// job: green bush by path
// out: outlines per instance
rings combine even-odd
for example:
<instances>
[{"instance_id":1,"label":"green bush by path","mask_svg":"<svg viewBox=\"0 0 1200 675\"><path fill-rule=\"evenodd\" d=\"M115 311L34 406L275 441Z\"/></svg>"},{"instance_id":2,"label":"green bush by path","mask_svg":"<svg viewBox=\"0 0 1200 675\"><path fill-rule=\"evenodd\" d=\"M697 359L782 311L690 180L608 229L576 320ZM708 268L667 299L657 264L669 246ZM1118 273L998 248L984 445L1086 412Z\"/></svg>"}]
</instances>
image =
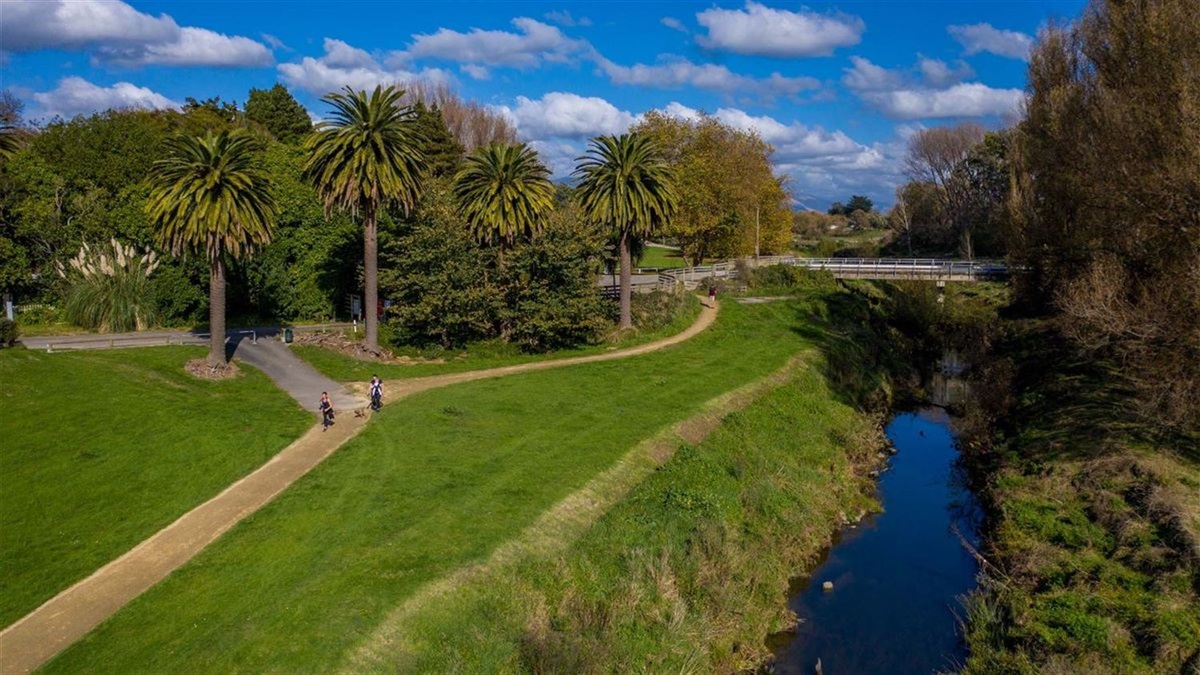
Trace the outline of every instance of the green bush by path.
<instances>
[{"instance_id":1,"label":"green bush by path","mask_svg":"<svg viewBox=\"0 0 1200 675\"><path fill-rule=\"evenodd\" d=\"M439 359L443 362L415 363L408 365L389 365L360 360L321 347L297 345L292 349L298 356L327 376L340 382L369 381L373 374L378 374L385 381L492 368L531 362L583 356L636 346L677 334L693 324L700 313L701 305L699 297L689 294L668 314L645 331L636 330L618 334L601 344L540 354L523 353L516 345L495 340L471 345L462 350L399 350L400 354L422 358ZM636 314L639 307L640 297L635 299L634 308Z\"/></svg>"},{"instance_id":2,"label":"green bush by path","mask_svg":"<svg viewBox=\"0 0 1200 675\"><path fill-rule=\"evenodd\" d=\"M199 381L185 372L181 364L204 351L193 347L157 347L146 349L48 354L24 350L0 352L0 401L0 564L0 626L8 625L60 591L121 554L256 467L298 437L313 421L261 373L246 367L239 378L222 382Z\"/></svg>"},{"instance_id":3,"label":"green bush by path","mask_svg":"<svg viewBox=\"0 0 1200 675\"><path fill-rule=\"evenodd\" d=\"M796 326L800 309L795 303L726 304L713 328L673 348L638 357L470 383L424 393L386 408L361 434L267 506L46 666L49 672L329 671L397 605L426 584L486 556L649 435L695 413L705 401L776 370L804 345Z\"/></svg>"}]
</instances>

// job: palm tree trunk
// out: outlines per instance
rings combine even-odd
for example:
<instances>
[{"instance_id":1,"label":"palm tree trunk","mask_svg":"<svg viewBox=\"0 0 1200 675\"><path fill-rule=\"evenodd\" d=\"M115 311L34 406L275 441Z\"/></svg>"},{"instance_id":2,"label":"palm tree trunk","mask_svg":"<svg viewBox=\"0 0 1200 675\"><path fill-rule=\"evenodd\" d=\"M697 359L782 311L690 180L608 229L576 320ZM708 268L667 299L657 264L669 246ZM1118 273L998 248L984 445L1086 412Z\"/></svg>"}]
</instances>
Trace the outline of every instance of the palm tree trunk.
<instances>
[{"instance_id":1,"label":"palm tree trunk","mask_svg":"<svg viewBox=\"0 0 1200 675\"><path fill-rule=\"evenodd\" d=\"M369 205L364 208L364 265L365 271L364 288L365 302L365 345L369 350L378 351L378 280L377 257L377 229L375 209Z\"/></svg>"},{"instance_id":2,"label":"palm tree trunk","mask_svg":"<svg viewBox=\"0 0 1200 675\"><path fill-rule=\"evenodd\" d=\"M226 307L225 278L225 265L222 257L218 256L210 262L210 296L209 303L210 351L208 357L208 363L214 367L226 365L225 348L225 311Z\"/></svg>"},{"instance_id":3,"label":"palm tree trunk","mask_svg":"<svg viewBox=\"0 0 1200 675\"><path fill-rule=\"evenodd\" d=\"M631 313L631 251L628 231L623 231L620 238L620 284L619 295L620 313L619 330L632 328Z\"/></svg>"}]
</instances>

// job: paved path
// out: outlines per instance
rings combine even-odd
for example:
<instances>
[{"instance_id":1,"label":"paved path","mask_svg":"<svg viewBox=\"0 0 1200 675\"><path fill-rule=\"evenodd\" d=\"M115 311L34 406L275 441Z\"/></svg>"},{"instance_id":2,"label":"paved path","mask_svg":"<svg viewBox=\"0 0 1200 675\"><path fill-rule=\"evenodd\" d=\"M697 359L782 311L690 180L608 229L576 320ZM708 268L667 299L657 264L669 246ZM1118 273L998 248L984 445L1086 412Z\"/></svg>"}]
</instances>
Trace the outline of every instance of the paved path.
<instances>
[{"instance_id":1,"label":"paved path","mask_svg":"<svg viewBox=\"0 0 1200 675\"><path fill-rule=\"evenodd\" d=\"M65 590L0 632L0 669L5 673L30 673L187 562L229 529L264 505L320 463L364 427L367 417L355 417L347 407L329 433L321 431L319 424L252 473L84 579ZM719 305L705 306L696 322L681 333L653 343L597 355L537 362L493 369L412 379L389 384L387 395L389 403L419 392L458 383L579 364L626 358L654 351L685 341L709 327L715 319ZM275 371L293 383L306 398L311 376L294 371L288 357L297 359L281 345L285 357L272 349L242 353L240 344L236 353L248 363L262 362L268 375Z\"/></svg>"},{"instance_id":2,"label":"paved path","mask_svg":"<svg viewBox=\"0 0 1200 675\"><path fill-rule=\"evenodd\" d=\"M367 398L353 394L340 384L324 376L292 353L291 349L276 339L261 339L254 342L244 339L235 343L233 356L262 371L272 379L276 385L294 398L307 410L317 411L321 392L329 392L336 412L349 413L352 409L367 406Z\"/></svg>"}]
</instances>

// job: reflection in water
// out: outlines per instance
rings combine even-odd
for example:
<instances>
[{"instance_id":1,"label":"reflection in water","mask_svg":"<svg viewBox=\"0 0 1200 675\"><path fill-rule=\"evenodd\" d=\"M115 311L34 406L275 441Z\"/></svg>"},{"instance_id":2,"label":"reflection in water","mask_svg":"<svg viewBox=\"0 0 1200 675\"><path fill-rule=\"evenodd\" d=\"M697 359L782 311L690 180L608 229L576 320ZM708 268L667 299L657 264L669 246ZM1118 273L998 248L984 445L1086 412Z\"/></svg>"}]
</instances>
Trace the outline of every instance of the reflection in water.
<instances>
[{"instance_id":1,"label":"reflection in water","mask_svg":"<svg viewBox=\"0 0 1200 675\"><path fill-rule=\"evenodd\" d=\"M811 673L820 658L825 673L928 673L950 669L966 657L956 627L957 598L972 589L977 566L954 530L976 545L982 512L957 471L957 457L948 417L940 408L896 415L886 432L899 451L892 459L891 469L881 476L879 490L885 512L866 519L857 529L848 530L788 603L801 620L792 641L776 650L775 673ZM824 581L833 581L833 591L822 591Z\"/></svg>"}]
</instances>

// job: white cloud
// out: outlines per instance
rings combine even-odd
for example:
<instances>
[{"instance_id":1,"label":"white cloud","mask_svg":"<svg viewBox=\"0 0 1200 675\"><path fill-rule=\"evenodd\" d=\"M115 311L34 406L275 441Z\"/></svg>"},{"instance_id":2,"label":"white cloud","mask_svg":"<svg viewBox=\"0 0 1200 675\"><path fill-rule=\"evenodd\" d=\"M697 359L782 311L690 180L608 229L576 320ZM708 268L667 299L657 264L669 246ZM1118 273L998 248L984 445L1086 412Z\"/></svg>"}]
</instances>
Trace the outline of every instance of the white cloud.
<instances>
[{"instance_id":1,"label":"white cloud","mask_svg":"<svg viewBox=\"0 0 1200 675\"><path fill-rule=\"evenodd\" d=\"M679 20L673 17L663 17L660 21L661 24L671 29L685 33L689 32L686 26Z\"/></svg>"},{"instance_id":2,"label":"white cloud","mask_svg":"<svg viewBox=\"0 0 1200 675\"><path fill-rule=\"evenodd\" d=\"M734 73L724 66L715 64L697 64L681 58L667 58L654 65L640 64L622 66L596 55L597 66L616 85L637 85L664 88L678 88L689 86L716 92L732 97L756 97L768 100L780 96L796 97L802 92L819 88L821 83L812 77L785 77L776 72L765 78L760 79Z\"/></svg>"},{"instance_id":3,"label":"white cloud","mask_svg":"<svg viewBox=\"0 0 1200 675\"><path fill-rule=\"evenodd\" d=\"M140 45L135 47L102 47L97 50L96 57L99 61L126 66L153 65L191 66L228 66L263 67L271 65L274 60L271 51L262 44L246 37L225 35L199 28L183 27L177 40L165 43Z\"/></svg>"},{"instance_id":4,"label":"white cloud","mask_svg":"<svg viewBox=\"0 0 1200 675\"><path fill-rule=\"evenodd\" d=\"M1030 35L1015 31L998 29L986 23L948 26L947 31L965 48L965 54L969 56L985 52L1016 59L1027 60L1034 40Z\"/></svg>"},{"instance_id":5,"label":"white cloud","mask_svg":"<svg viewBox=\"0 0 1200 675\"><path fill-rule=\"evenodd\" d=\"M592 21L586 17L574 18L570 12L565 11L551 11L544 14L544 17L551 22L567 27L576 27L574 26L586 27L592 25Z\"/></svg>"},{"instance_id":6,"label":"white cloud","mask_svg":"<svg viewBox=\"0 0 1200 675\"><path fill-rule=\"evenodd\" d=\"M996 89L980 83L961 83L942 90L918 89L902 89L893 91L863 93L863 98L891 117L901 119L1007 116L1017 113L1025 97L1025 93L1019 89Z\"/></svg>"},{"instance_id":7,"label":"white cloud","mask_svg":"<svg viewBox=\"0 0 1200 675\"><path fill-rule=\"evenodd\" d=\"M707 48L743 54L777 57L796 57L829 56L836 48L858 44L865 27L861 19L852 16L820 14L803 9L798 12L771 8L749 0L743 10L712 8L696 14L697 21L708 30L708 36L698 36L697 42Z\"/></svg>"},{"instance_id":8,"label":"white cloud","mask_svg":"<svg viewBox=\"0 0 1200 675\"><path fill-rule=\"evenodd\" d=\"M305 57L298 62L281 63L277 67L280 78L289 85L321 96L348 86L357 90L368 90L380 84L401 83L417 79L435 82L453 82L453 75L439 69L423 69L419 71L412 71L391 62L385 65L368 53L339 40L326 38L324 42L325 55L319 58Z\"/></svg>"},{"instance_id":9,"label":"white cloud","mask_svg":"<svg viewBox=\"0 0 1200 675\"><path fill-rule=\"evenodd\" d=\"M179 109L179 104L148 88L137 86L127 82L119 82L109 87L100 87L79 77L72 76L62 79L54 90L34 93L32 98L40 113L49 117L58 116L69 119L77 115L92 113L114 108Z\"/></svg>"},{"instance_id":10,"label":"white cloud","mask_svg":"<svg viewBox=\"0 0 1200 675\"><path fill-rule=\"evenodd\" d=\"M114 0L2 0L3 19L0 23L0 42L6 50L22 52L43 49L94 50L96 60L127 66L152 65L199 66L265 66L274 60L267 46L245 37L224 35L200 28L181 27L168 15L153 16L138 11L126 3Z\"/></svg>"},{"instance_id":11,"label":"white cloud","mask_svg":"<svg viewBox=\"0 0 1200 675\"><path fill-rule=\"evenodd\" d=\"M916 66L908 71L883 68L863 58L851 57L852 67L845 69L843 83L863 100L890 117L900 119L1006 116L1016 112L1024 99L1024 92L1019 89L996 89L981 83L964 83L960 81L973 74L968 65L961 63L953 68L941 61L920 57Z\"/></svg>"},{"instance_id":12,"label":"white cloud","mask_svg":"<svg viewBox=\"0 0 1200 675\"><path fill-rule=\"evenodd\" d=\"M460 67L460 71L466 74L473 79L478 80L486 80L490 79L490 72L488 68L474 64L462 64Z\"/></svg>"},{"instance_id":13,"label":"white cloud","mask_svg":"<svg viewBox=\"0 0 1200 675\"><path fill-rule=\"evenodd\" d=\"M473 29L467 33L441 28L432 34L417 34L407 50L396 54L396 58L409 59L431 58L490 66L503 66L519 68L529 68L539 65L542 61L567 62L577 53L589 49L586 42L569 38L556 27L523 16L512 21L521 33L492 30Z\"/></svg>"},{"instance_id":14,"label":"white cloud","mask_svg":"<svg viewBox=\"0 0 1200 675\"><path fill-rule=\"evenodd\" d=\"M823 207L835 199L844 199L851 194L867 194L884 204L900 179L900 161L905 147L901 138L892 143L863 144L838 129L832 131L794 121L785 122L769 116L754 116L738 108L726 107L713 112L713 117L737 129L754 131L775 148L773 161L777 171L788 177L791 187L802 202ZM580 96L572 93L552 92L538 99L519 97L513 106L493 106L493 110L505 116L516 125L520 136L534 148L556 177L566 177L573 171L576 159L586 151L587 140L597 135L623 133L642 119L642 114L620 109L602 98ZM691 120L699 119L702 112L675 100L659 110L665 114Z\"/></svg>"},{"instance_id":15,"label":"white cloud","mask_svg":"<svg viewBox=\"0 0 1200 675\"><path fill-rule=\"evenodd\" d=\"M526 140L544 140L548 138L585 138L605 134L619 134L625 132L639 118L627 111L621 110L604 99L596 97L586 97L564 92L550 92L538 99L532 99L522 96L517 97L515 107L499 106L493 108L515 123L522 138Z\"/></svg>"},{"instance_id":16,"label":"white cloud","mask_svg":"<svg viewBox=\"0 0 1200 675\"><path fill-rule=\"evenodd\" d=\"M891 89L901 87L904 81L904 76L898 71L890 70L874 64L867 59L857 56L850 57L852 67L845 70L843 82L847 87L855 91L874 91Z\"/></svg>"},{"instance_id":17,"label":"white cloud","mask_svg":"<svg viewBox=\"0 0 1200 675\"><path fill-rule=\"evenodd\" d=\"M964 62L960 61L952 67L940 60L919 56L917 67L926 83L934 87L946 87L951 86L971 77L975 74L969 65Z\"/></svg>"}]
</instances>

